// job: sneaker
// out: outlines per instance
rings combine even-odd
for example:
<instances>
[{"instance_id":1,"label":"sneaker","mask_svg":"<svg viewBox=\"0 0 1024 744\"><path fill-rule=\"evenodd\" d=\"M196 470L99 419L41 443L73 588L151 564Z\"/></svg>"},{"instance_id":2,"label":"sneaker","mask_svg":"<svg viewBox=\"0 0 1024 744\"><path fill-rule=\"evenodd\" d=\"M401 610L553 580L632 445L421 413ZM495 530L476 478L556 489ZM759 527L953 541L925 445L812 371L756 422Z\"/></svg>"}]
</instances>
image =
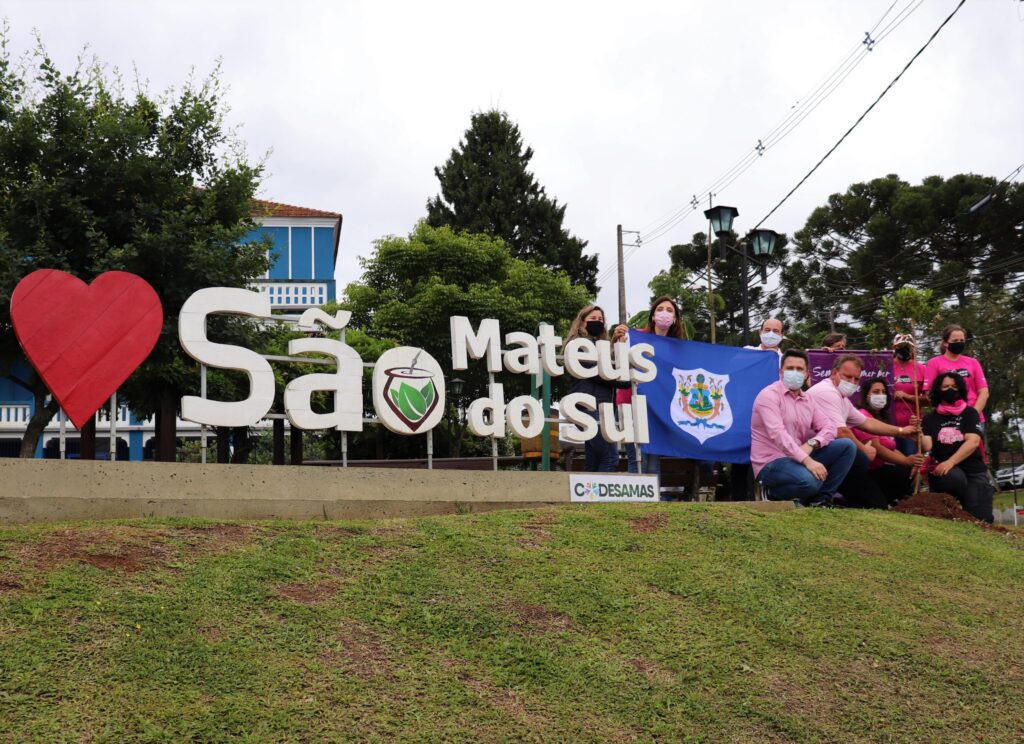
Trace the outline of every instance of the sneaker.
<instances>
[{"instance_id":1,"label":"sneaker","mask_svg":"<svg viewBox=\"0 0 1024 744\"><path fill-rule=\"evenodd\" d=\"M807 504L809 507L832 508L834 505L832 496L824 495L819 495Z\"/></svg>"}]
</instances>

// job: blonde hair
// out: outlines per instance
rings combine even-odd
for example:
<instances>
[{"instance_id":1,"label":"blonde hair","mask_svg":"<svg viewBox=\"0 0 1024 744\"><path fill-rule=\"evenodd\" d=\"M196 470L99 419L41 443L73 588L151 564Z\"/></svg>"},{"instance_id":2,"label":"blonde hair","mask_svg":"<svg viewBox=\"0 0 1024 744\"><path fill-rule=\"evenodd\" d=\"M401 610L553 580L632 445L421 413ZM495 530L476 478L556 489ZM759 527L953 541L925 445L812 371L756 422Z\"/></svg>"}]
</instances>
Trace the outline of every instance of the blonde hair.
<instances>
[{"instance_id":1,"label":"blonde hair","mask_svg":"<svg viewBox=\"0 0 1024 744\"><path fill-rule=\"evenodd\" d=\"M586 335L586 323L585 318L594 311L600 311L605 320L606 328L598 338L598 340L608 340L607 329L607 318L603 309L595 304L591 304L586 306L580 310L571 325L566 340L582 337Z\"/></svg>"}]
</instances>

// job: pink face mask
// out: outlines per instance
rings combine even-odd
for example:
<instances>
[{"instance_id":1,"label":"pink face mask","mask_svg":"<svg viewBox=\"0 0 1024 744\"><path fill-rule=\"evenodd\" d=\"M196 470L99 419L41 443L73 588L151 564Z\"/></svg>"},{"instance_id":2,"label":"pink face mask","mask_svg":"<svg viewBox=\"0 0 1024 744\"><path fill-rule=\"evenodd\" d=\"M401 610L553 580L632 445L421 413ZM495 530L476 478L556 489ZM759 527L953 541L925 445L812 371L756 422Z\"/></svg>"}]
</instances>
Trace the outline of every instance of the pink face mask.
<instances>
[{"instance_id":1,"label":"pink face mask","mask_svg":"<svg viewBox=\"0 0 1024 744\"><path fill-rule=\"evenodd\" d=\"M653 319L656 327L660 329L667 329L672 325L675 320L675 317L673 313L669 311L658 311L654 313Z\"/></svg>"}]
</instances>

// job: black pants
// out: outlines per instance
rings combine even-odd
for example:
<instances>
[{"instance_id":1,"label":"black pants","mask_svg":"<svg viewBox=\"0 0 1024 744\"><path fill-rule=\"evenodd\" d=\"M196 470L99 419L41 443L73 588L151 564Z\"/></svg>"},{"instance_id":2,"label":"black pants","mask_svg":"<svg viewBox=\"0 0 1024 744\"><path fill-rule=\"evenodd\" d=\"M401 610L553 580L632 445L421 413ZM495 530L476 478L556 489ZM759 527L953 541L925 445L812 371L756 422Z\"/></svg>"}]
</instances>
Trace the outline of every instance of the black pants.
<instances>
[{"instance_id":1,"label":"black pants","mask_svg":"<svg viewBox=\"0 0 1024 744\"><path fill-rule=\"evenodd\" d=\"M967 512L978 519L990 523L994 522L993 507L993 489L985 471L975 472L966 472L958 466L954 466L946 476L929 475L929 485L932 491L948 493L956 498Z\"/></svg>"},{"instance_id":2,"label":"black pants","mask_svg":"<svg viewBox=\"0 0 1024 744\"><path fill-rule=\"evenodd\" d=\"M866 455L858 449L852 466L838 491L842 496L842 500L835 503L848 508L888 509L888 502L885 495L869 473L869 461Z\"/></svg>"},{"instance_id":3,"label":"black pants","mask_svg":"<svg viewBox=\"0 0 1024 744\"><path fill-rule=\"evenodd\" d=\"M731 485L731 501L746 501L751 500L752 496L753 476L752 466L748 464L732 463L730 477Z\"/></svg>"},{"instance_id":4,"label":"black pants","mask_svg":"<svg viewBox=\"0 0 1024 744\"><path fill-rule=\"evenodd\" d=\"M869 470L869 475L886 499L888 503L892 504L910 495L914 481L911 475L911 469L905 466L892 464L886 464L881 467Z\"/></svg>"}]
</instances>

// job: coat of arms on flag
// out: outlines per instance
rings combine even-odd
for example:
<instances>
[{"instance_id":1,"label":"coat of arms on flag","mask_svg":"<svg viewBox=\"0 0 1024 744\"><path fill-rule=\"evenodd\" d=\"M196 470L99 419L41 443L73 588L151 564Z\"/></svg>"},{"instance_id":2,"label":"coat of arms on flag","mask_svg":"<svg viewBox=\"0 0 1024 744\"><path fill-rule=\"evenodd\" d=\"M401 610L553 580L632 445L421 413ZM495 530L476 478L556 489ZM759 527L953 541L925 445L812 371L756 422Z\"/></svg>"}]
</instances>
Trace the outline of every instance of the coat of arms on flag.
<instances>
[{"instance_id":1,"label":"coat of arms on flag","mask_svg":"<svg viewBox=\"0 0 1024 744\"><path fill-rule=\"evenodd\" d=\"M703 368L689 369L680 369L674 368L672 373L675 381L675 393L671 402L671 418L680 429L689 434L703 444L706 440L729 430L733 422L732 408L726 395L726 387L730 380L729 375L712 373Z\"/></svg>"}]
</instances>

